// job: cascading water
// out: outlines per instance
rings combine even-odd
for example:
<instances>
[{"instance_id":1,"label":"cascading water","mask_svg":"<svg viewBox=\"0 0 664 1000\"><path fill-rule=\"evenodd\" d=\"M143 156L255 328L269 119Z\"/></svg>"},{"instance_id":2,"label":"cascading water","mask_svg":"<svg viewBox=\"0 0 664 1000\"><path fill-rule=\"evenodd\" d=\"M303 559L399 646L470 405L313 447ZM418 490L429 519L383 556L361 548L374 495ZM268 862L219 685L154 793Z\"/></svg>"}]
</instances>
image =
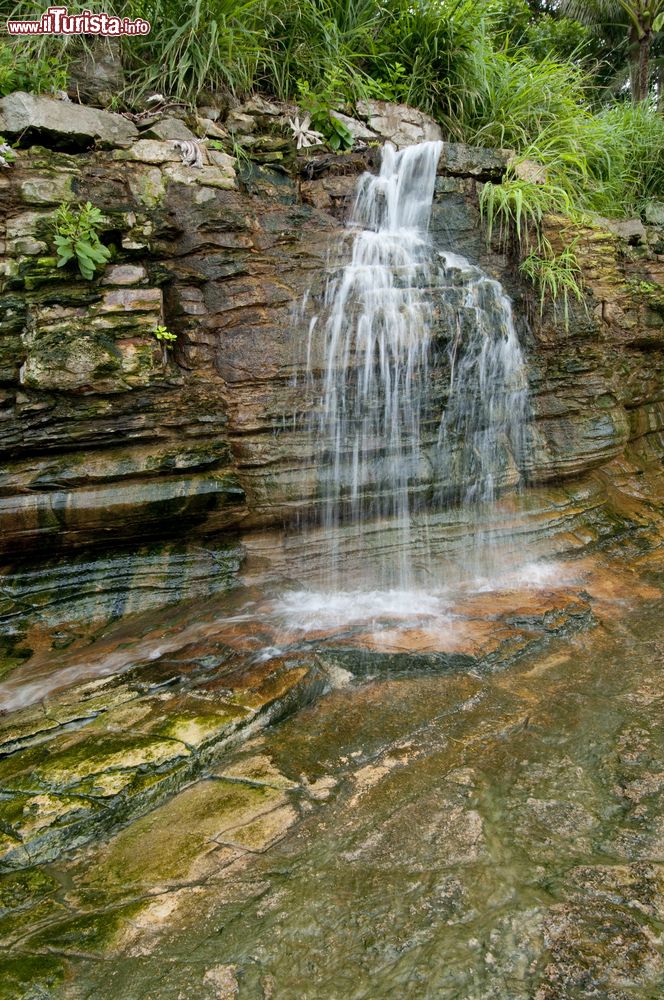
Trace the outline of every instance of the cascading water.
<instances>
[{"instance_id":1,"label":"cascading water","mask_svg":"<svg viewBox=\"0 0 664 1000\"><path fill-rule=\"evenodd\" d=\"M491 502L503 485L518 483L523 444L523 422L527 396L524 362L512 318L510 302L499 284L458 256L436 253L427 235L441 144L432 141L398 151L386 144L379 174L361 177L349 227L350 260L330 274L320 315L311 323L308 355L310 387L318 398L312 423L322 505L322 519L328 541L325 557L328 584L339 589L350 544L355 556L373 575L374 586L407 588L417 584L424 566L430 582L432 571L427 532L427 510L457 505L467 509Z\"/></svg>"},{"instance_id":2,"label":"cascading water","mask_svg":"<svg viewBox=\"0 0 664 1000\"><path fill-rule=\"evenodd\" d=\"M513 320L511 303L500 285L463 258L450 254L442 254L443 265L441 282L443 325L448 332L449 394L441 418L437 443L439 468L442 474L441 499L469 506L494 501L500 486L518 484L524 453L524 432L527 402L526 368ZM452 295L455 283L461 288L462 302L458 303Z\"/></svg>"}]
</instances>

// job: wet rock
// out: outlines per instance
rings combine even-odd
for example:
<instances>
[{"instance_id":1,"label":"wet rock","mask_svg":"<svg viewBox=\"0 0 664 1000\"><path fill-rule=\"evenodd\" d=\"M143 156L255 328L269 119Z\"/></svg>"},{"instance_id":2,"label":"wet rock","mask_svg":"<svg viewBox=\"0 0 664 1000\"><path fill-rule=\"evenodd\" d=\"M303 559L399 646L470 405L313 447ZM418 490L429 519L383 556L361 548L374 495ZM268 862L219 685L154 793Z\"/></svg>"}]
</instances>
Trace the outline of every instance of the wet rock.
<instances>
[{"instance_id":1,"label":"wet rock","mask_svg":"<svg viewBox=\"0 0 664 1000\"><path fill-rule=\"evenodd\" d=\"M138 892L152 885L164 887L185 883L226 867L247 847L244 841L251 836L252 825L282 809L286 801L283 792L237 782L213 780L198 782L119 833L98 851L95 869L90 869L79 886L86 891L95 887L114 887L127 895ZM252 839L250 848L257 848L259 841Z\"/></svg>"},{"instance_id":2,"label":"wet rock","mask_svg":"<svg viewBox=\"0 0 664 1000\"><path fill-rule=\"evenodd\" d=\"M238 995L239 988L236 976L236 966L228 966L218 965L208 970L203 977L203 982L204 986L212 989L211 995L217 1000L234 1000Z\"/></svg>"},{"instance_id":3,"label":"wet rock","mask_svg":"<svg viewBox=\"0 0 664 1000\"><path fill-rule=\"evenodd\" d=\"M115 159L120 160L138 161L144 163L159 165L171 162L180 163L182 158L173 141L163 139L141 138L127 149L114 153Z\"/></svg>"},{"instance_id":4,"label":"wet rock","mask_svg":"<svg viewBox=\"0 0 664 1000\"><path fill-rule=\"evenodd\" d=\"M138 135L137 129L129 120L117 114L32 94L17 92L0 99L0 134L10 141L20 139L23 145L29 145L39 141L50 143L57 148L68 149L85 148L95 144L105 147L128 146Z\"/></svg>"},{"instance_id":5,"label":"wet rock","mask_svg":"<svg viewBox=\"0 0 664 1000\"><path fill-rule=\"evenodd\" d=\"M110 266L105 269L101 283L103 285L118 285L123 286L141 283L147 279L147 273L145 267L138 265L116 265Z\"/></svg>"},{"instance_id":6,"label":"wet rock","mask_svg":"<svg viewBox=\"0 0 664 1000\"><path fill-rule=\"evenodd\" d=\"M646 235L646 231L644 226L640 219L622 220L610 219L598 216L593 216L595 224L632 244L637 244L643 241Z\"/></svg>"},{"instance_id":7,"label":"wet rock","mask_svg":"<svg viewBox=\"0 0 664 1000\"><path fill-rule=\"evenodd\" d=\"M572 902L552 907L544 931L544 942L550 956L542 977L543 981L535 994L536 1000L552 1000L561 996L605 997L609 1000L621 1000L631 992L646 989L661 976L663 969L661 955L639 905L625 897L624 872L619 869L609 875L604 893L597 894L593 890L598 881L602 880L602 870L576 870L571 877L576 879Z\"/></svg>"},{"instance_id":8,"label":"wet rock","mask_svg":"<svg viewBox=\"0 0 664 1000\"><path fill-rule=\"evenodd\" d=\"M98 680L48 698L48 688L39 684L42 705L9 718L9 725L0 726L0 872L59 857L62 852L112 830L161 803L217 763L229 740L246 727L253 732L310 700L324 689L324 679L310 658L298 657L256 665L248 654L215 658L199 653L200 661L173 636L171 650L162 632L156 657L152 648L130 673L131 657L127 660L124 676ZM283 835L297 817L284 792L293 785L275 772L272 780L259 759L201 786L198 791L208 800L220 794L230 811L228 821L217 820L207 839L231 847L258 853ZM77 656L67 651L62 682L69 680ZM193 793L183 793L188 803Z\"/></svg>"},{"instance_id":9,"label":"wet rock","mask_svg":"<svg viewBox=\"0 0 664 1000\"><path fill-rule=\"evenodd\" d=\"M328 212L338 217L346 214L355 192L357 181L355 177L351 175L339 176L325 177L318 181L302 181L300 188L303 200L307 203L318 209Z\"/></svg>"},{"instance_id":10,"label":"wet rock","mask_svg":"<svg viewBox=\"0 0 664 1000\"><path fill-rule=\"evenodd\" d=\"M209 118L197 116L196 121L201 134L212 139L228 143L230 142L230 133L224 128L218 125L216 122Z\"/></svg>"},{"instance_id":11,"label":"wet rock","mask_svg":"<svg viewBox=\"0 0 664 1000\"><path fill-rule=\"evenodd\" d=\"M467 177L473 177L485 180L500 180L506 170L513 155L510 150L488 149L457 143L444 142L438 166L438 173L444 175Z\"/></svg>"},{"instance_id":12,"label":"wet rock","mask_svg":"<svg viewBox=\"0 0 664 1000\"><path fill-rule=\"evenodd\" d=\"M359 172L376 169L378 150L340 156L318 153L297 158L298 178L263 164L243 165L238 180L234 158L212 149L202 169L185 167L171 141L142 138L130 148L75 156L34 147L20 153L0 192L7 227L2 235L0 330L0 415L3 424L2 545L33 552L45 537L73 545L105 542L102 504L114 510L110 530L124 539L171 532L183 517L190 532L280 525L316 508L319 498L306 427L308 403L292 382L306 364L306 339L293 337L293 307L307 296L303 329L316 311L331 247L337 244ZM568 331L561 308L539 312L512 283L518 316L532 308L533 322L521 338L528 347L531 397L526 472L530 483L556 484L533 498L528 538L557 538L556 547L579 547L628 530L626 516L615 517L611 464L634 443L633 462L658 461L662 448L653 414L661 394L663 326L662 265L645 245L641 261L631 261L619 236L588 226L579 231L578 249L589 303L571 307ZM508 262L486 244L477 207L478 182L501 179L510 153L447 143L443 146L430 233L437 248L456 247L511 284ZM114 261L90 283L78 278L75 265L57 269L53 255L53 214L60 201L80 201L81 191L105 212L104 242L113 248ZM292 143L282 129L286 106L255 100L237 111L259 155L289 169ZM449 381L446 347L449 323L441 318L435 340L434 409L443 412ZM209 457L223 441L217 463L204 460L206 476L192 478L191 445ZM173 349L164 353L151 332L159 323L178 336ZM452 544L453 528L441 517L434 529L441 552ZM444 486L425 462L418 487L427 493ZM508 490L516 481L516 465L507 462L497 486ZM144 478L151 448L162 485L158 488ZM552 221L546 235L558 246L561 225ZM72 469L97 467L89 484ZM431 424L422 446L432 450L437 429ZM559 486L562 480L578 479L579 490ZM601 466L601 480L580 479Z\"/></svg>"},{"instance_id":13,"label":"wet rock","mask_svg":"<svg viewBox=\"0 0 664 1000\"><path fill-rule=\"evenodd\" d=\"M342 123L348 130L356 142L366 143L379 141L379 134L367 127L361 122L356 119L337 111L332 110L330 113L331 116Z\"/></svg>"},{"instance_id":14,"label":"wet rock","mask_svg":"<svg viewBox=\"0 0 664 1000\"><path fill-rule=\"evenodd\" d=\"M225 123L227 128L232 134L239 133L242 135L250 135L256 130L256 123L252 115L244 113L238 109L231 111L227 118Z\"/></svg>"}]
</instances>

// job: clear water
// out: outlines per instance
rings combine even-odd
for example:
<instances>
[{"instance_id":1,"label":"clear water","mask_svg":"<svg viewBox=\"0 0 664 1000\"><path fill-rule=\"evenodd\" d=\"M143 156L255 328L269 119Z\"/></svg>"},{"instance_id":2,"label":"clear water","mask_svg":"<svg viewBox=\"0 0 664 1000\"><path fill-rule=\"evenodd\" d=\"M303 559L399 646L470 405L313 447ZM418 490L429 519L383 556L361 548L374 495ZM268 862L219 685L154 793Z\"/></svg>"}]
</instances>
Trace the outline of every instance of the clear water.
<instances>
[{"instance_id":1,"label":"clear water","mask_svg":"<svg viewBox=\"0 0 664 1000\"><path fill-rule=\"evenodd\" d=\"M226 869L211 878L155 896L152 921L137 921L130 905L137 891L128 885L119 899L96 882L96 854L75 875L77 891L91 881L96 893L84 895L90 928L110 918L121 921L120 942L101 955L91 930L84 942L56 924L51 931L53 961L67 961L68 978L48 995L63 1000L215 1000L388 1000L655 1000L664 994L664 967L660 948L664 913L662 796L663 780L661 600L607 615L599 631L554 643L545 653L521 661L504 672L387 679L340 689L269 732L243 753L267 755L290 780L328 781L329 796L301 803L301 820L280 843L238 869ZM229 974L229 992L215 991L215 982ZM60 870L57 877L69 888L72 877Z\"/></svg>"}]
</instances>

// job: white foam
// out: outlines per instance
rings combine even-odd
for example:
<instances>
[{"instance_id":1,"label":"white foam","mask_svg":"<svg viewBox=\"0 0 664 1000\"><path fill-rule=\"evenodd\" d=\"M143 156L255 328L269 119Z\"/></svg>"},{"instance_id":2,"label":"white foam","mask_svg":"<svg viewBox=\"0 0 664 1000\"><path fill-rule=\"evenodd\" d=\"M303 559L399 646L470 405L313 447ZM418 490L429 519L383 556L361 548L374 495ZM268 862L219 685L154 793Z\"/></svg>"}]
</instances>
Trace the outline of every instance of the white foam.
<instances>
[{"instance_id":1,"label":"white foam","mask_svg":"<svg viewBox=\"0 0 664 1000\"><path fill-rule=\"evenodd\" d=\"M538 590L553 586L563 586L575 582L575 577L570 573L569 569L563 570L559 564L551 562L530 562L513 570L491 577L479 577L472 581L468 589L472 592L480 593L511 589Z\"/></svg>"},{"instance_id":2,"label":"white foam","mask_svg":"<svg viewBox=\"0 0 664 1000\"><path fill-rule=\"evenodd\" d=\"M289 627L307 630L342 626L347 624L389 619L406 620L435 618L445 613L449 606L449 602L442 592L434 593L417 590L393 590L325 592L297 591L287 593L274 607L274 613L285 619Z\"/></svg>"}]
</instances>

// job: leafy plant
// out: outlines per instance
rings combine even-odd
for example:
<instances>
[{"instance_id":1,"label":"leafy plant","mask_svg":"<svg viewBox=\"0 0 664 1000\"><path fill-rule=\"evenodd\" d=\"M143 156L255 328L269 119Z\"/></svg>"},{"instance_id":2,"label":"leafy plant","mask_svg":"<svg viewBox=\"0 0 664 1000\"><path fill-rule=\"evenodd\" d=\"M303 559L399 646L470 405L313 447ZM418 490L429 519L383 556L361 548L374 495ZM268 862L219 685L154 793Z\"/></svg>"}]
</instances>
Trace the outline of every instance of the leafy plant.
<instances>
[{"instance_id":1,"label":"leafy plant","mask_svg":"<svg viewBox=\"0 0 664 1000\"><path fill-rule=\"evenodd\" d=\"M110 258L110 250L101 243L98 231L104 220L101 211L89 202L77 209L66 203L61 204L56 212L54 242L58 256L57 267L63 267L71 260L76 258L81 276L87 280L92 280L97 269L104 266Z\"/></svg>"},{"instance_id":2,"label":"leafy plant","mask_svg":"<svg viewBox=\"0 0 664 1000\"><path fill-rule=\"evenodd\" d=\"M384 71L385 76L379 76L367 79L367 93L370 97L391 102L400 103L406 96L408 89L408 74L402 62L397 61L391 64L386 64Z\"/></svg>"},{"instance_id":3,"label":"leafy plant","mask_svg":"<svg viewBox=\"0 0 664 1000\"><path fill-rule=\"evenodd\" d=\"M16 91L24 91L38 93L52 92L66 89L67 81L67 59L46 44L35 45L31 39L21 37L20 41L0 42L0 97Z\"/></svg>"},{"instance_id":4,"label":"leafy plant","mask_svg":"<svg viewBox=\"0 0 664 1000\"><path fill-rule=\"evenodd\" d=\"M334 151L344 150L352 148L354 140L352 134L346 125L331 113L333 109L332 105L339 102L336 81L332 81L323 93L315 93L306 81L302 80L298 82L298 102L305 113L313 133L320 133L324 138L328 146Z\"/></svg>"},{"instance_id":5,"label":"leafy plant","mask_svg":"<svg viewBox=\"0 0 664 1000\"><path fill-rule=\"evenodd\" d=\"M156 339L161 343L167 345L173 344L177 339L177 334L172 333L164 325L157 325L151 332Z\"/></svg>"}]
</instances>

